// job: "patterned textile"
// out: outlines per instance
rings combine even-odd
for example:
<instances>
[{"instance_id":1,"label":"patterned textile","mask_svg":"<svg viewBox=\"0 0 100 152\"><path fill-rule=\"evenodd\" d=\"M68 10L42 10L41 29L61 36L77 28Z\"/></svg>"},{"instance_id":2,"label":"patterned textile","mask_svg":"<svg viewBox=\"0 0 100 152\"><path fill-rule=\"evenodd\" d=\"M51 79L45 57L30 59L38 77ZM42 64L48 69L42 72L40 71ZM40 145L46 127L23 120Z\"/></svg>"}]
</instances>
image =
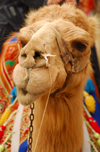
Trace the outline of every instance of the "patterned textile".
<instances>
[{"instance_id":1,"label":"patterned textile","mask_svg":"<svg viewBox=\"0 0 100 152\"><path fill-rule=\"evenodd\" d=\"M0 116L2 115L5 110L11 102L10 93L14 86L14 84L12 76L13 70L15 66L18 62L18 58L19 52L21 45L18 41L16 37L10 37L3 45L2 50L0 56ZM27 139L29 123L29 107L25 107L23 113L21 122L20 139L20 144ZM5 130L3 138L0 140L0 144L2 144L5 140L6 138L13 129L15 114L10 121L8 123ZM10 152L11 150L11 136L10 139L7 141L5 151ZM14 106L12 112L18 107L18 101Z\"/></svg>"},{"instance_id":2,"label":"patterned textile","mask_svg":"<svg viewBox=\"0 0 100 152\"><path fill-rule=\"evenodd\" d=\"M25 107L22 115L20 131L20 144L24 142L28 137L28 133L29 123L29 111L30 113L29 107ZM5 130L3 138L0 140L0 144L2 144L5 140L7 136L8 136L11 131L13 131L14 120L16 115L13 116L13 117L8 123L6 127L6 130ZM11 143L12 135L5 145L5 152L11 152Z\"/></svg>"},{"instance_id":3,"label":"patterned textile","mask_svg":"<svg viewBox=\"0 0 100 152\"><path fill-rule=\"evenodd\" d=\"M94 136L96 132L94 130L91 126L89 122L89 118L92 117L84 105L83 115L84 113L84 118L88 131L90 139L90 141L89 141L91 145L91 151L94 152L100 152L100 146L98 146L97 141L97 140Z\"/></svg>"},{"instance_id":4,"label":"patterned textile","mask_svg":"<svg viewBox=\"0 0 100 152\"><path fill-rule=\"evenodd\" d=\"M13 89L14 85L12 77L12 73L15 66L18 62L19 48L21 44L19 43L21 42L18 42L16 37L12 37L6 41L3 45L2 50L0 54L0 117L1 115L4 111L7 106L11 103L10 98L10 91Z\"/></svg>"}]
</instances>

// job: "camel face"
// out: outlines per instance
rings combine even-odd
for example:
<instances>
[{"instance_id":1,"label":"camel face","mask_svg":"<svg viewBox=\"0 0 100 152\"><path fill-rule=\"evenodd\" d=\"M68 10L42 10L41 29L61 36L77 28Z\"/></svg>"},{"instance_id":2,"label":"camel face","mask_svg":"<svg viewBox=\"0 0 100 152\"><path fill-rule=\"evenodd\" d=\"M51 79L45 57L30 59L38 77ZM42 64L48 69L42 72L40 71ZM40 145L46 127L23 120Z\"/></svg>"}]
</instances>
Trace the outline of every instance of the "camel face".
<instances>
[{"instance_id":1,"label":"camel face","mask_svg":"<svg viewBox=\"0 0 100 152\"><path fill-rule=\"evenodd\" d=\"M65 72L64 64L59 53L59 48L57 39L55 31L50 27L49 28L49 24L45 26L44 26L38 30L35 34L33 34L26 46L21 49L19 57L19 63L16 67L14 71L14 79L17 86L18 96L19 99L22 104L30 104L35 100L41 95L48 91L51 87L51 93L55 92L57 89L61 89L63 86L65 82L67 75L66 70Z\"/></svg>"}]
</instances>

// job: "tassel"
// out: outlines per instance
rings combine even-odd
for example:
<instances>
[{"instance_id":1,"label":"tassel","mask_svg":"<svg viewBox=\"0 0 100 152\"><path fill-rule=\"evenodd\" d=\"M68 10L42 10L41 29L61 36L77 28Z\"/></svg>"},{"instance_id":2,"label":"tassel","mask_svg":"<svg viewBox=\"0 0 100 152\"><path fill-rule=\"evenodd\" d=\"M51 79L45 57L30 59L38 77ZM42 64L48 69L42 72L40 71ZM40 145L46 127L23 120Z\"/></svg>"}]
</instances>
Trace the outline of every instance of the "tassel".
<instances>
[{"instance_id":1,"label":"tassel","mask_svg":"<svg viewBox=\"0 0 100 152\"><path fill-rule=\"evenodd\" d=\"M100 148L100 134L99 133L95 133L94 136L97 140L97 143Z\"/></svg>"},{"instance_id":2,"label":"tassel","mask_svg":"<svg viewBox=\"0 0 100 152\"><path fill-rule=\"evenodd\" d=\"M8 122L16 112L19 112L17 110L15 111L10 115L9 119L7 119L7 121L1 126L0 127L0 140L1 140L4 134L4 132L6 128L6 126Z\"/></svg>"},{"instance_id":3,"label":"tassel","mask_svg":"<svg viewBox=\"0 0 100 152\"><path fill-rule=\"evenodd\" d=\"M96 108L95 101L92 95L89 95L88 93L84 91L84 95L85 99L84 97L85 104L87 108L90 113L94 113Z\"/></svg>"},{"instance_id":4,"label":"tassel","mask_svg":"<svg viewBox=\"0 0 100 152\"><path fill-rule=\"evenodd\" d=\"M0 119L0 126L4 124L10 115L12 111L12 108L16 101L17 101L17 96L13 103L9 105L7 109L5 110Z\"/></svg>"},{"instance_id":5,"label":"tassel","mask_svg":"<svg viewBox=\"0 0 100 152\"><path fill-rule=\"evenodd\" d=\"M4 130L6 129L6 126L2 125L1 127L0 125L0 140L1 140L4 134Z\"/></svg>"},{"instance_id":6,"label":"tassel","mask_svg":"<svg viewBox=\"0 0 100 152\"><path fill-rule=\"evenodd\" d=\"M3 152L5 148L6 147L2 144L1 146L0 144L0 152Z\"/></svg>"},{"instance_id":7,"label":"tassel","mask_svg":"<svg viewBox=\"0 0 100 152\"><path fill-rule=\"evenodd\" d=\"M96 132L100 134L100 128L97 122L95 122L97 121L92 118L94 117L89 117L88 119L91 126Z\"/></svg>"},{"instance_id":8,"label":"tassel","mask_svg":"<svg viewBox=\"0 0 100 152\"><path fill-rule=\"evenodd\" d=\"M3 125L3 124L7 119L10 115L12 111L11 111L10 107L9 109L8 107L2 115L0 121L0 126Z\"/></svg>"}]
</instances>

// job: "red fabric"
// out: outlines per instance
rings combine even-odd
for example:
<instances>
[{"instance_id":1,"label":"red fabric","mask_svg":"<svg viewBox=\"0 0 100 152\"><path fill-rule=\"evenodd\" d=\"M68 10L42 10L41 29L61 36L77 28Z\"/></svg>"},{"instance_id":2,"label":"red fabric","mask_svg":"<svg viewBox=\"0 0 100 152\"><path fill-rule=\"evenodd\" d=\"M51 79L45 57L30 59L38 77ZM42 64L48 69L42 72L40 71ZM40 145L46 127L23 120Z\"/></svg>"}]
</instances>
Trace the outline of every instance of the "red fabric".
<instances>
[{"instance_id":1,"label":"red fabric","mask_svg":"<svg viewBox=\"0 0 100 152\"><path fill-rule=\"evenodd\" d=\"M79 4L79 8L85 12L87 14L88 14L95 8L94 1L95 0L81 0Z\"/></svg>"}]
</instances>

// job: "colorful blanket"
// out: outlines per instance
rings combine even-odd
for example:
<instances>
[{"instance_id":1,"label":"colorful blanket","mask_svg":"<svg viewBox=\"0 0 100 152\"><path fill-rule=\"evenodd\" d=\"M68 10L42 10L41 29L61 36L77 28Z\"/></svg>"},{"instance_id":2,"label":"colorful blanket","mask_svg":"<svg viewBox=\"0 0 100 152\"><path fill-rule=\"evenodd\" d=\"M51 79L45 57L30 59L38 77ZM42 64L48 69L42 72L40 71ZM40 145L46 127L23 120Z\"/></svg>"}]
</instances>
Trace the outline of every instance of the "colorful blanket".
<instances>
[{"instance_id":1,"label":"colorful blanket","mask_svg":"<svg viewBox=\"0 0 100 152\"><path fill-rule=\"evenodd\" d=\"M12 77L13 70L15 66L18 62L18 58L19 52L20 43L18 42L16 37L12 37L6 41L3 45L2 50L0 54L0 117L1 115L4 111L7 106L11 103L10 97L10 93L14 86L14 83Z\"/></svg>"},{"instance_id":2,"label":"colorful blanket","mask_svg":"<svg viewBox=\"0 0 100 152\"><path fill-rule=\"evenodd\" d=\"M11 95L10 93L14 86L14 84L12 76L13 70L15 66L18 62L19 51L21 46L20 41L19 43L16 37L10 37L3 45L2 50L0 56L0 119L5 110L11 103ZM29 107L25 107L22 116L21 124L20 135L20 144L27 139L29 123ZM14 121L16 115L14 115L8 123L7 122L6 128L4 132L3 138L0 140L0 144L2 144L5 140L6 138L13 129ZM10 138L5 145L6 145L5 152L10 152L11 150L11 136ZM12 112L18 108L18 100L16 104L12 110Z\"/></svg>"}]
</instances>

